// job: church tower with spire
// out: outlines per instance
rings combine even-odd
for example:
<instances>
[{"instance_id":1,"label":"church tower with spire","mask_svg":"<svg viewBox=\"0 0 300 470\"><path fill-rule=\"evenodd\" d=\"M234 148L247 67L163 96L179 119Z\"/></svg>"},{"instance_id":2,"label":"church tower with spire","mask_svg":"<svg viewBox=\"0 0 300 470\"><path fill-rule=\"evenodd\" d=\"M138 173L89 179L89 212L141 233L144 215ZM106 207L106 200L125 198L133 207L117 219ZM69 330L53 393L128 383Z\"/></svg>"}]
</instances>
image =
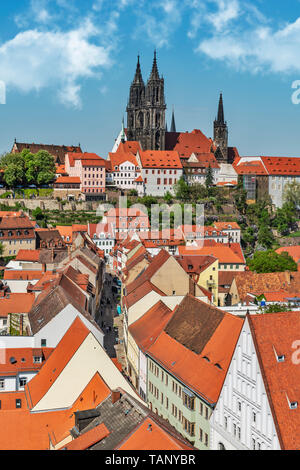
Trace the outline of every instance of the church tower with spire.
<instances>
[{"instance_id":1,"label":"church tower with spire","mask_svg":"<svg viewBox=\"0 0 300 470\"><path fill-rule=\"evenodd\" d=\"M228 130L227 123L224 118L224 112L222 92L220 95L218 110L218 115L214 122L214 142L217 148L215 154L217 160L222 163L228 163Z\"/></svg>"},{"instance_id":2,"label":"church tower with spire","mask_svg":"<svg viewBox=\"0 0 300 470\"><path fill-rule=\"evenodd\" d=\"M165 135L166 131L165 114L166 106L164 92L164 79L159 74L157 64L156 52L155 50L152 70L146 86L143 81L140 66L139 57L136 71L134 79L131 85L128 105L127 108L127 139L140 141L143 150L165 150Z\"/></svg>"}]
</instances>

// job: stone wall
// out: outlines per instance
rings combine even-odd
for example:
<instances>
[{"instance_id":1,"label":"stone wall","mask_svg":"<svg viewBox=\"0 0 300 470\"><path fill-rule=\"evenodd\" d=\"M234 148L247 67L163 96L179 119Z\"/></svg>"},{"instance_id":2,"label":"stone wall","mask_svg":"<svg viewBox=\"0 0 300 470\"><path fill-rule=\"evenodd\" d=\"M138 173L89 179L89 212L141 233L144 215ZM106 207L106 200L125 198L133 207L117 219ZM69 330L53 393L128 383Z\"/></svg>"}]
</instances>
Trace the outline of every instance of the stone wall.
<instances>
[{"instance_id":1,"label":"stone wall","mask_svg":"<svg viewBox=\"0 0 300 470\"><path fill-rule=\"evenodd\" d=\"M0 203L4 204L13 208L18 202L26 212L26 210L33 210L39 207L43 210L57 210L64 211L97 210L97 209L101 203L100 201L82 201L84 202L71 201L64 204L54 199L46 198L36 198L34 199L0 199Z\"/></svg>"}]
</instances>

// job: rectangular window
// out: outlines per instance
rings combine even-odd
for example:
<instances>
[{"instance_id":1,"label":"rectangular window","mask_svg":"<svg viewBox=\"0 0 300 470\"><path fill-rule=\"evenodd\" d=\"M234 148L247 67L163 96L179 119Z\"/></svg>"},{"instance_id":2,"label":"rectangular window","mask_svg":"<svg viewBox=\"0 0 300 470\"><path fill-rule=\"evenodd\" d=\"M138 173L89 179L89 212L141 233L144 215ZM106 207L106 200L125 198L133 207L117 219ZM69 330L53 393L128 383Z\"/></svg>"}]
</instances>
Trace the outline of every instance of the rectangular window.
<instances>
[{"instance_id":1,"label":"rectangular window","mask_svg":"<svg viewBox=\"0 0 300 470\"><path fill-rule=\"evenodd\" d=\"M199 439L201 443L203 440L203 431L200 427L199 432Z\"/></svg>"},{"instance_id":2,"label":"rectangular window","mask_svg":"<svg viewBox=\"0 0 300 470\"><path fill-rule=\"evenodd\" d=\"M25 387L25 386L27 382L27 378L20 378L19 381L19 387Z\"/></svg>"},{"instance_id":3,"label":"rectangular window","mask_svg":"<svg viewBox=\"0 0 300 470\"><path fill-rule=\"evenodd\" d=\"M205 443L204 441L206 447L207 445L208 447L208 434L205 433Z\"/></svg>"},{"instance_id":4,"label":"rectangular window","mask_svg":"<svg viewBox=\"0 0 300 470\"><path fill-rule=\"evenodd\" d=\"M194 410L195 408L195 398L193 397L188 396L186 393L183 393L183 402L186 407L191 410Z\"/></svg>"},{"instance_id":5,"label":"rectangular window","mask_svg":"<svg viewBox=\"0 0 300 470\"><path fill-rule=\"evenodd\" d=\"M46 347L47 343L47 340L45 339L41 339L41 347Z\"/></svg>"},{"instance_id":6,"label":"rectangular window","mask_svg":"<svg viewBox=\"0 0 300 470\"><path fill-rule=\"evenodd\" d=\"M5 389L5 379L1 378L0 381L0 389L3 390Z\"/></svg>"},{"instance_id":7,"label":"rectangular window","mask_svg":"<svg viewBox=\"0 0 300 470\"><path fill-rule=\"evenodd\" d=\"M22 403L21 399L16 399L16 408L21 408L22 404Z\"/></svg>"}]
</instances>

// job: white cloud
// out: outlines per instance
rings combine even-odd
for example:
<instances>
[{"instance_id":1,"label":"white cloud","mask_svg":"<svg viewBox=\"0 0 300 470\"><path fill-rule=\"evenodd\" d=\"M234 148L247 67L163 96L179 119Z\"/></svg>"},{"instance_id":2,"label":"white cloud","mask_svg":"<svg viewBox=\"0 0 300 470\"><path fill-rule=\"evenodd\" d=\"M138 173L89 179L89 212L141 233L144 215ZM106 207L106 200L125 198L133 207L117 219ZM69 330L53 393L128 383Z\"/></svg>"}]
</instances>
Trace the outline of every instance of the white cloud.
<instances>
[{"instance_id":1,"label":"white cloud","mask_svg":"<svg viewBox=\"0 0 300 470\"><path fill-rule=\"evenodd\" d=\"M0 46L0 66L1 74L0 79L4 81L8 89L13 88L26 93L35 90L39 90L49 87L57 90L57 96L62 103L77 107L81 106L80 93L81 88L80 80L95 76L99 77L103 68L111 65L110 52L110 47L93 44L90 40L99 33L91 20L86 20L79 28L66 32L53 31L43 32L36 29L19 33L16 37Z\"/></svg>"},{"instance_id":2,"label":"white cloud","mask_svg":"<svg viewBox=\"0 0 300 470\"><path fill-rule=\"evenodd\" d=\"M170 39L172 35L181 22L181 15L183 7L180 1L176 0L159 0L150 4L144 1L140 2L136 12L138 20L138 25L133 38L145 38L158 48L164 47L168 47L170 43Z\"/></svg>"},{"instance_id":3,"label":"white cloud","mask_svg":"<svg viewBox=\"0 0 300 470\"><path fill-rule=\"evenodd\" d=\"M236 0L213 0L217 5L218 9L216 12L207 14L206 18L213 26L217 31L222 31L230 22L238 17L240 12L239 2Z\"/></svg>"},{"instance_id":4,"label":"white cloud","mask_svg":"<svg viewBox=\"0 0 300 470\"><path fill-rule=\"evenodd\" d=\"M234 5L231 0L227 5L227 13L221 21L216 17L208 17L208 21L212 22L214 27L211 31L211 37L201 41L195 51L202 53L215 60L223 61L231 67L234 66L236 69L245 70L255 73L260 72L289 73L300 72L300 17L295 21L276 28L269 25L264 15L260 13L258 9L248 8L249 5ZM226 28L226 21L229 22L236 20L234 27ZM219 5L221 8L225 7L224 1L220 0ZM256 22L248 20L251 13L251 19L255 16ZM231 3L230 9L228 4Z\"/></svg>"}]
</instances>

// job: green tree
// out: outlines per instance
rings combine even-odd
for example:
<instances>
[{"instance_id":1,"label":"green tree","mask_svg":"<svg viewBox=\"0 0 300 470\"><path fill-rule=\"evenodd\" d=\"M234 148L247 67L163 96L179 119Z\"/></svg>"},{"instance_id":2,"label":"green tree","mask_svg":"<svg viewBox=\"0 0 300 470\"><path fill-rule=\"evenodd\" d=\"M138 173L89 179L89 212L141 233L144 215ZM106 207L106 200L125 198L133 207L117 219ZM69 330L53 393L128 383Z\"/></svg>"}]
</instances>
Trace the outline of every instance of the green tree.
<instances>
[{"instance_id":1,"label":"green tree","mask_svg":"<svg viewBox=\"0 0 300 470\"><path fill-rule=\"evenodd\" d=\"M270 231L270 226L262 224L259 228L258 232L258 236L257 240L260 245L267 249L268 249L272 248L275 241L275 239L271 230Z\"/></svg>"},{"instance_id":2,"label":"green tree","mask_svg":"<svg viewBox=\"0 0 300 470\"><path fill-rule=\"evenodd\" d=\"M175 185L175 190L176 198L181 200L184 201L188 201L190 198L190 188L182 176Z\"/></svg>"},{"instance_id":3,"label":"green tree","mask_svg":"<svg viewBox=\"0 0 300 470\"><path fill-rule=\"evenodd\" d=\"M267 308L263 310L263 313L275 313L286 312L291 310L289 306L278 304L275 304L267 306Z\"/></svg>"},{"instance_id":4,"label":"green tree","mask_svg":"<svg viewBox=\"0 0 300 470\"><path fill-rule=\"evenodd\" d=\"M30 153L29 149L24 149L21 153L13 154L7 154L2 157L0 161L0 168L4 170L4 182L10 187L21 184L33 184L42 185L51 183L54 179L56 170L53 156L46 151L41 150L35 154Z\"/></svg>"},{"instance_id":5,"label":"green tree","mask_svg":"<svg viewBox=\"0 0 300 470\"><path fill-rule=\"evenodd\" d=\"M0 242L0 257L3 257L4 251L4 246L2 242Z\"/></svg>"},{"instance_id":6,"label":"green tree","mask_svg":"<svg viewBox=\"0 0 300 470\"><path fill-rule=\"evenodd\" d=\"M280 233L281 235L285 235L289 233L289 232L293 227L297 219L296 220L295 213L295 208L292 202L286 202L282 207L277 209L276 212L275 216L272 221L272 226L276 228Z\"/></svg>"},{"instance_id":7,"label":"green tree","mask_svg":"<svg viewBox=\"0 0 300 470\"><path fill-rule=\"evenodd\" d=\"M24 172L21 166L13 163L9 163L4 172L4 176L3 177L6 184L11 188L15 187L15 186L23 184L24 180Z\"/></svg>"},{"instance_id":8,"label":"green tree","mask_svg":"<svg viewBox=\"0 0 300 470\"><path fill-rule=\"evenodd\" d=\"M264 252L259 251L255 252L252 259L247 262L248 266L250 270L259 273L269 273L276 272L293 271L297 271L297 264L289 254L285 252L279 254L272 250L268 250Z\"/></svg>"},{"instance_id":9,"label":"green tree","mask_svg":"<svg viewBox=\"0 0 300 470\"><path fill-rule=\"evenodd\" d=\"M208 190L213 186L214 182L213 172L211 167L210 164L206 171L205 184L205 185Z\"/></svg>"},{"instance_id":10,"label":"green tree","mask_svg":"<svg viewBox=\"0 0 300 470\"><path fill-rule=\"evenodd\" d=\"M164 196L164 200L167 204L171 204L173 199L173 198L172 194L168 191L167 191Z\"/></svg>"},{"instance_id":11,"label":"green tree","mask_svg":"<svg viewBox=\"0 0 300 470\"><path fill-rule=\"evenodd\" d=\"M283 196L284 202L292 204L294 208L299 210L300 206L300 183L299 183L294 180L289 183L285 185Z\"/></svg>"}]
</instances>

